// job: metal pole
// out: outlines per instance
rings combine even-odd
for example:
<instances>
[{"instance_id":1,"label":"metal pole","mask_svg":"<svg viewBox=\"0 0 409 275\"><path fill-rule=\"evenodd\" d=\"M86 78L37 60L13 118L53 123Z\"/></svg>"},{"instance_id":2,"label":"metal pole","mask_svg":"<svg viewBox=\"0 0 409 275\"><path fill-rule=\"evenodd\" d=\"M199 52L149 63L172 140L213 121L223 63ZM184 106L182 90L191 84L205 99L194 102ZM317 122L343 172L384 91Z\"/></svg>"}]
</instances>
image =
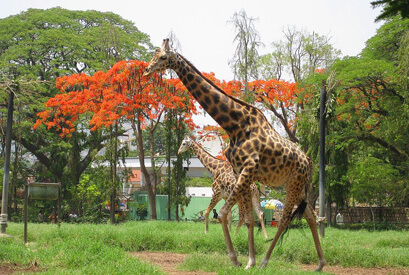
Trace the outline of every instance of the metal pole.
<instances>
[{"instance_id":1,"label":"metal pole","mask_svg":"<svg viewBox=\"0 0 409 275\"><path fill-rule=\"evenodd\" d=\"M25 185L24 196L25 200L24 207L24 243L27 244L27 236L28 218L28 201L29 203L28 196L28 184L30 183L26 183Z\"/></svg>"},{"instance_id":2,"label":"metal pole","mask_svg":"<svg viewBox=\"0 0 409 275\"><path fill-rule=\"evenodd\" d=\"M8 216L7 212L8 208L8 199L9 179L10 165L11 145L12 123L13 119L14 99L14 92L9 90L8 109L7 119L6 138L5 157L4 174L3 181L2 204L1 214L0 219L1 229L1 233L5 234L6 232L7 222Z\"/></svg>"},{"instance_id":3,"label":"metal pole","mask_svg":"<svg viewBox=\"0 0 409 275\"><path fill-rule=\"evenodd\" d=\"M320 148L319 171L319 217L321 222L320 225L320 234L323 238L325 234L325 224L323 221L325 217L325 114L326 92L326 83L323 79L320 95L320 126L319 124L320 132Z\"/></svg>"},{"instance_id":4,"label":"metal pole","mask_svg":"<svg viewBox=\"0 0 409 275\"><path fill-rule=\"evenodd\" d=\"M60 227L61 223L60 224L61 210L61 182L59 182L58 193L58 200L57 217L58 227Z\"/></svg>"}]
</instances>

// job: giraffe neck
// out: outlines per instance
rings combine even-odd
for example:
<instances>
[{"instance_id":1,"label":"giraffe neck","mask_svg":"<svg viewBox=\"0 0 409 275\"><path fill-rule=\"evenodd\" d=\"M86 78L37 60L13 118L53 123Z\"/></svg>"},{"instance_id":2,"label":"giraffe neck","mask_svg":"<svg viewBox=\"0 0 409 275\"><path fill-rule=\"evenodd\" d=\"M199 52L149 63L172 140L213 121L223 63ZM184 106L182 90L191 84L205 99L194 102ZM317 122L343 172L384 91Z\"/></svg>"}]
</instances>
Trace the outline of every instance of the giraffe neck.
<instances>
[{"instance_id":1,"label":"giraffe neck","mask_svg":"<svg viewBox=\"0 0 409 275\"><path fill-rule=\"evenodd\" d=\"M223 161L216 158L207 152L201 145L196 142L191 142L190 146L201 162L209 171L214 177L216 173L221 166Z\"/></svg>"},{"instance_id":2,"label":"giraffe neck","mask_svg":"<svg viewBox=\"0 0 409 275\"><path fill-rule=\"evenodd\" d=\"M249 112L256 108L241 100L227 94L205 77L188 61L185 58L178 54L177 56L178 60L176 61L173 69L185 86L193 96L212 118L229 134L234 132L240 127L242 120L248 120Z\"/></svg>"}]
</instances>

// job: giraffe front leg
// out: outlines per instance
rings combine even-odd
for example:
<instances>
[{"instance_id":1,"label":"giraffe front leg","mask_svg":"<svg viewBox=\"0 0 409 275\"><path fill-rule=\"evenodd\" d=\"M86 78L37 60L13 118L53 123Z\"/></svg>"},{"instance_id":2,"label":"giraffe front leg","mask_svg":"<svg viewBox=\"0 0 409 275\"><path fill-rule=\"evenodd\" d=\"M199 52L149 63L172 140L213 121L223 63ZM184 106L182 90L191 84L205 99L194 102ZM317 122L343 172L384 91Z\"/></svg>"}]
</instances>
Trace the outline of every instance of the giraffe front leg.
<instances>
[{"instance_id":1,"label":"giraffe front leg","mask_svg":"<svg viewBox=\"0 0 409 275\"><path fill-rule=\"evenodd\" d=\"M213 195L208 207L206 210L204 215L205 219L205 234L209 233L208 232L209 216L209 215L212 210L221 199L221 194L219 190L213 190Z\"/></svg>"},{"instance_id":2,"label":"giraffe front leg","mask_svg":"<svg viewBox=\"0 0 409 275\"><path fill-rule=\"evenodd\" d=\"M232 215L232 211L231 211L229 212L228 213L227 218L227 222L229 230L230 232L232 229L232 223L233 219Z\"/></svg>"},{"instance_id":3,"label":"giraffe front leg","mask_svg":"<svg viewBox=\"0 0 409 275\"><path fill-rule=\"evenodd\" d=\"M237 256L234 250L229 232L227 226L227 215L237 201L238 199L242 199L245 206L246 215L248 226L249 258L249 262L246 268L248 268L255 265L254 233L254 217L253 220L253 225L250 221L252 220L248 217L252 211L248 211L249 207L251 210L251 196L249 192L249 187L252 181L252 177L249 176L249 171L252 170L248 164L244 170L241 173L232 191L223 207L221 208L219 217L221 222L222 222L224 235L229 253L229 256L234 266L238 266L242 264L237 260Z\"/></svg>"},{"instance_id":4,"label":"giraffe front leg","mask_svg":"<svg viewBox=\"0 0 409 275\"><path fill-rule=\"evenodd\" d=\"M235 201L230 200L230 196L229 198L220 210L218 218L221 223L228 251L230 260L231 260L233 265L238 267L242 265L241 264L238 260L232 243L228 227L227 220L228 213L231 212L231 209L235 203Z\"/></svg>"},{"instance_id":5,"label":"giraffe front leg","mask_svg":"<svg viewBox=\"0 0 409 275\"><path fill-rule=\"evenodd\" d=\"M249 269L250 268L256 264L255 254L254 239L254 218L253 214L251 201L250 200L244 202L245 208L245 217L246 223L248 230L248 239L249 253L249 257L248 262L245 269Z\"/></svg>"}]
</instances>

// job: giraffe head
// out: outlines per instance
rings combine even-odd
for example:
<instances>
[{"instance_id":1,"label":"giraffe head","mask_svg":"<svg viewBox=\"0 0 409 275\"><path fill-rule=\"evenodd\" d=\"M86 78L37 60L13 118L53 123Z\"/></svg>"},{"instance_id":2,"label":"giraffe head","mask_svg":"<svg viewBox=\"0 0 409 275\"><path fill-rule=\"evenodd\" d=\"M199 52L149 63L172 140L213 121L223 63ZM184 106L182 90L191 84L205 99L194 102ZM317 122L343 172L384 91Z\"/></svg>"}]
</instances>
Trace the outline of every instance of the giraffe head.
<instances>
[{"instance_id":1,"label":"giraffe head","mask_svg":"<svg viewBox=\"0 0 409 275\"><path fill-rule=\"evenodd\" d=\"M194 139L190 137L187 135L186 135L183 140L178 151L178 154L180 154L186 151L190 148L191 145L194 140Z\"/></svg>"},{"instance_id":2,"label":"giraffe head","mask_svg":"<svg viewBox=\"0 0 409 275\"><path fill-rule=\"evenodd\" d=\"M153 57L150 62L148 67L145 69L144 76L148 76L156 72L160 72L172 67L175 63L175 61L176 53L170 49L169 43L169 39L164 39L163 42L161 49L157 48Z\"/></svg>"}]
</instances>

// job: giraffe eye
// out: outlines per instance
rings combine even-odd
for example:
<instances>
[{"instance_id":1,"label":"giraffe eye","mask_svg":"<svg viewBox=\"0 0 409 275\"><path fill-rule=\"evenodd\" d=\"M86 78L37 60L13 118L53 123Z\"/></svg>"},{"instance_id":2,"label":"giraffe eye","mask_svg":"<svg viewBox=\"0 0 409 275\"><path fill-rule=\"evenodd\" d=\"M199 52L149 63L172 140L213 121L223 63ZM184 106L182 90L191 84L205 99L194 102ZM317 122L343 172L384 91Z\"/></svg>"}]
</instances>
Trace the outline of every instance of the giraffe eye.
<instances>
[{"instance_id":1,"label":"giraffe eye","mask_svg":"<svg viewBox=\"0 0 409 275\"><path fill-rule=\"evenodd\" d=\"M162 60L166 60L168 58L165 56L161 56L160 59Z\"/></svg>"}]
</instances>

